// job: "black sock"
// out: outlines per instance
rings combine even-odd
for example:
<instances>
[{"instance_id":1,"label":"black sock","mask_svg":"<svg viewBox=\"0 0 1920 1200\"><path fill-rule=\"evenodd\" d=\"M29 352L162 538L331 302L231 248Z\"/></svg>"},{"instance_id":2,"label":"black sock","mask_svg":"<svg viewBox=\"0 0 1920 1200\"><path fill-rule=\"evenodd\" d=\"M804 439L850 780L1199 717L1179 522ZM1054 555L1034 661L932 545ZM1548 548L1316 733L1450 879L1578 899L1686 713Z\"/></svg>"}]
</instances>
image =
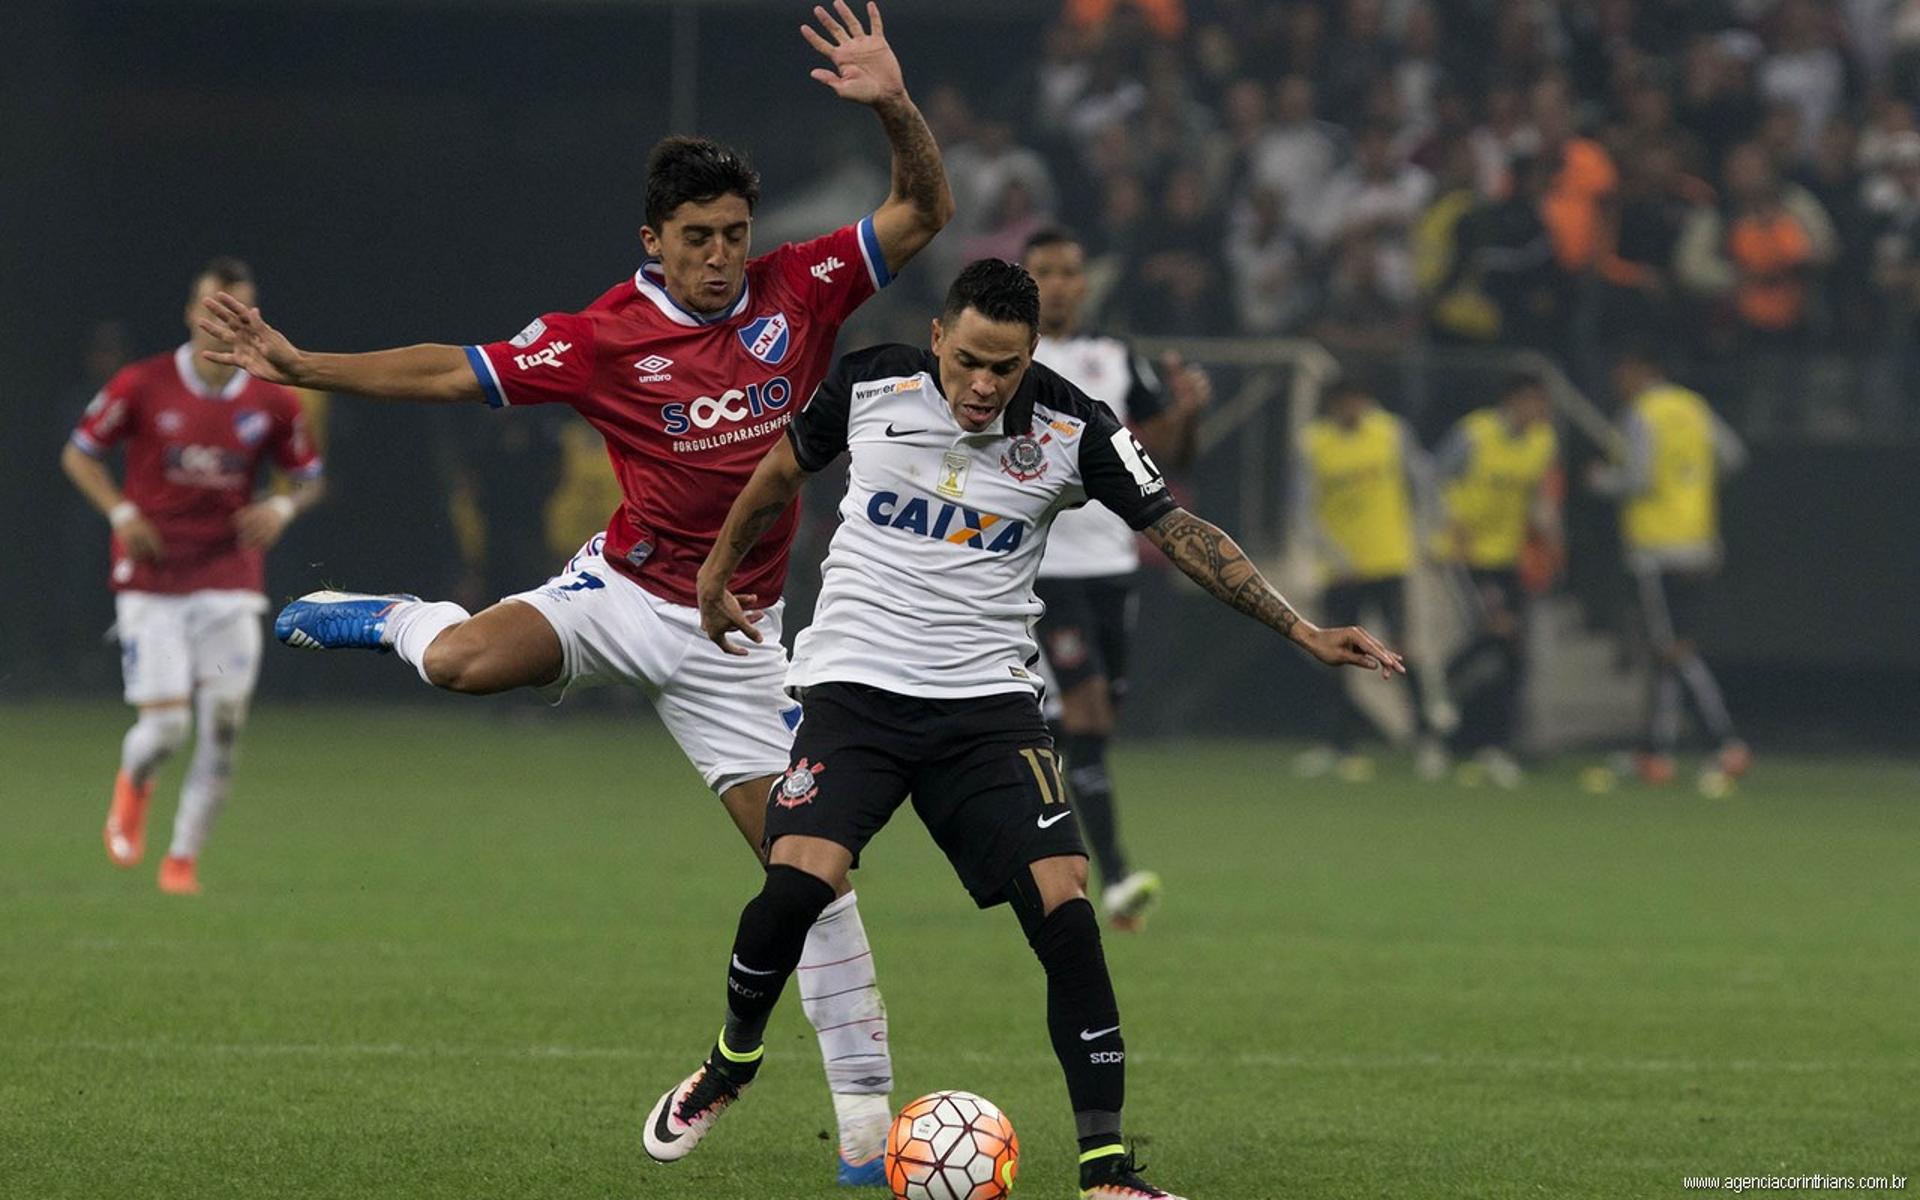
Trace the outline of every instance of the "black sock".
<instances>
[{"instance_id":1,"label":"black sock","mask_svg":"<svg viewBox=\"0 0 1920 1200\"><path fill-rule=\"evenodd\" d=\"M1029 940L1047 975L1048 1031L1065 1076L1079 1135L1100 1145L1120 1144L1120 1117L1125 1095L1125 1054L1116 1000L1102 949L1097 917L1090 902L1081 897L1062 904L1038 924Z\"/></svg>"},{"instance_id":2,"label":"black sock","mask_svg":"<svg viewBox=\"0 0 1920 1200\"><path fill-rule=\"evenodd\" d=\"M1109 885L1125 878L1129 869L1117 835L1117 820L1106 759L1107 737L1101 733L1066 733L1058 740L1066 760L1066 778L1072 794L1072 804L1099 868L1101 880Z\"/></svg>"},{"instance_id":3,"label":"black sock","mask_svg":"<svg viewBox=\"0 0 1920 1200\"><path fill-rule=\"evenodd\" d=\"M717 1070L740 1082L750 1079L757 1070L765 1027L784 985L801 958L808 932L822 911L834 898L834 888L816 877L792 866L776 865L767 869L763 890L742 909L727 976L727 1013L721 1041L709 1061Z\"/></svg>"}]
</instances>

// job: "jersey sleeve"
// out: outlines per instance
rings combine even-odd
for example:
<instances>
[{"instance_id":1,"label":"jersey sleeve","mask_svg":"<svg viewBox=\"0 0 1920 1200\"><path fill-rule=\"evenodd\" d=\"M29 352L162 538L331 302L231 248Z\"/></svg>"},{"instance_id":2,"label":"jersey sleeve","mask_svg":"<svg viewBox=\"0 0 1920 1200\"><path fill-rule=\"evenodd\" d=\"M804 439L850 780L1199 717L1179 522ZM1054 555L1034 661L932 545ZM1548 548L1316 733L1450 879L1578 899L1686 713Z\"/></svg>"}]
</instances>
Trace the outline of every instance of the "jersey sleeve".
<instances>
[{"instance_id":1,"label":"jersey sleeve","mask_svg":"<svg viewBox=\"0 0 1920 1200\"><path fill-rule=\"evenodd\" d=\"M1089 499L1096 500L1122 518L1133 529L1142 530L1177 507L1157 466L1132 434L1104 404L1097 404L1081 438L1080 462L1083 487Z\"/></svg>"},{"instance_id":2,"label":"jersey sleeve","mask_svg":"<svg viewBox=\"0 0 1920 1200\"><path fill-rule=\"evenodd\" d=\"M786 287L796 294L810 313L834 324L842 323L857 308L892 281L874 227L872 215L812 241L785 245L774 251L772 257Z\"/></svg>"},{"instance_id":3,"label":"jersey sleeve","mask_svg":"<svg viewBox=\"0 0 1920 1200\"><path fill-rule=\"evenodd\" d=\"M849 356L843 358L816 390L806 406L789 425L788 434L798 465L810 473L822 470L848 448L851 393L856 375Z\"/></svg>"},{"instance_id":4,"label":"jersey sleeve","mask_svg":"<svg viewBox=\"0 0 1920 1200\"><path fill-rule=\"evenodd\" d=\"M312 438L308 419L297 396L288 395L277 413L273 438L269 451L275 464L282 472L295 479L317 479L324 473L324 465Z\"/></svg>"},{"instance_id":5,"label":"jersey sleeve","mask_svg":"<svg viewBox=\"0 0 1920 1200\"><path fill-rule=\"evenodd\" d=\"M90 401L70 437L71 444L93 457L104 457L113 447L126 439L135 430L138 402L138 391L133 374L127 369L115 375Z\"/></svg>"},{"instance_id":6,"label":"jersey sleeve","mask_svg":"<svg viewBox=\"0 0 1920 1200\"><path fill-rule=\"evenodd\" d=\"M586 396L594 372L595 336L591 319L583 313L550 313L536 319L510 340L465 346L468 362L480 384L486 403L494 408L552 403L576 405Z\"/></svg>"}]
</instances>

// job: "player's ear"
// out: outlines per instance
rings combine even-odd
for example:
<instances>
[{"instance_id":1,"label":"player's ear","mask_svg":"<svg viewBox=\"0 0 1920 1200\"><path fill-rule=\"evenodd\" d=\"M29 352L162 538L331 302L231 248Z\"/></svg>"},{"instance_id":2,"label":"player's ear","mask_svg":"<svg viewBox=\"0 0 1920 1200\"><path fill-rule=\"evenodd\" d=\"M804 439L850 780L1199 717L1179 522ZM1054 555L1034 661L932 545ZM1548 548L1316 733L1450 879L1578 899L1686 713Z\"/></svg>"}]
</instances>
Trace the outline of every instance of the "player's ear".
<instances>
[{"instance_id":1,"label":"player's ear","mask_svg":"<svg viewBox=\"0 0 1920 1200\"><path fill-rule=\"evenodd\" d=\"M931 335L930 344L932 353L937 357L940 353L943 337L943 329L941 320L937 317L931 320Z\"/></svg>"},{"instance_id":2,"label":"player's ear","mask_svg":"<svg viewBox=\"0 0 1920 1200\"><path fill-rule=\"evenodd\" d=\"M662 242L658 234L649 226L643 224L638 231L644 249L649 256L654 257L660 256Z\"/></svg>"}]
</instances>

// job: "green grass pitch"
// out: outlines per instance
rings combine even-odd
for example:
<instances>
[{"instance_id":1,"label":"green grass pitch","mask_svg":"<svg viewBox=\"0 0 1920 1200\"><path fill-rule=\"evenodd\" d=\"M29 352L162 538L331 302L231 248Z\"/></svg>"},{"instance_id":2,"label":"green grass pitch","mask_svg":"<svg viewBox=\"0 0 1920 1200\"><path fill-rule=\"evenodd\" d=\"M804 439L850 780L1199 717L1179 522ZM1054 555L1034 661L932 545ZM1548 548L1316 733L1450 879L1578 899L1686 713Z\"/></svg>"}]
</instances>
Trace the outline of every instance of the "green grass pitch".
<instances>
[{"instance_id":1,"label":"green grass pitch","mask_svg":"<svg viewBox=\"0 0 1920 1200\"><path fill-rule=\"evenodd\" d=\"M180 766L161 777L146 865L124 873L107 865L98 833L126 710L108 706L0 707L0 1198L409 1197L831 1197L830 1113L810 1033L791 995L776 1017L762 1081L691 1160L663 1169L643 1157L637 1122L653 1098L692 1066L719 1025L726 946L757 871L719 809L651 721L452 701L419 711L265 708L247 731L233 800L201 869L207 895L178 900L154 890ZM1662 1196L1693 1174L1920 1174L1920 770L1911 764L1770 759L1729 799L1633 787L1587 796L1566 766L1513 793L1419 785L1399 766L1371 785L1293 781L1282 744L1165 743L1122 746L1115 765L1125 828L1138 859L1167 877L1167 902L1144 935L1107 938L1131 1050L1129 1121L1156 1178L1195 1198ZM1043 1029L1042 980L1008 912L975 912L907 809L872 847L858 881L893 1022L899 1102L935 1088L971 1088L1004 1106L1023 1139L1019 1196L1073 1197L1071 1122Z\"/></svg>"}]
</instances>

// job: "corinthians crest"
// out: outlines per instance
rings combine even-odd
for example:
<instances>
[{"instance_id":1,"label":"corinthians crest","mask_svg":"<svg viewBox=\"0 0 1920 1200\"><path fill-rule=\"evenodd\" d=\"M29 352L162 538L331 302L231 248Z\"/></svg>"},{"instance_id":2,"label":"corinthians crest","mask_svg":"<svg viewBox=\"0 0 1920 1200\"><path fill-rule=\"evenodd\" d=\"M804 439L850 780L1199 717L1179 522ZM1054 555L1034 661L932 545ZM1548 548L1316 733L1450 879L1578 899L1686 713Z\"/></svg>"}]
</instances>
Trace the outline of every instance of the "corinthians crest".
<instances>
[{"instance_id":1,"label":"corinthians crest","mask_svg":"<svg viewBox=\"0 0 1920 1200\"><path fill-rule=\"evenodd\" d=\"M818 793L817 776L825 771L825 762L812 764L804 756L784 774L774 796L774 803L781 808L795 808L812 801Z\"/></svg>"},{"instance_id":2,"label":"corinthians crest","mask_svg":"<svg viewBox=\"0 0 1920 1200\"><path fill-rule=\"evenodd\" d=\"M1034 436L1022 434L1013 438L1001 458L1001 466L1004 472L1017 481L1025 482L1039 477L1045 473L1048 464L1041 444Z\"/></svg>"}]
</instances>

